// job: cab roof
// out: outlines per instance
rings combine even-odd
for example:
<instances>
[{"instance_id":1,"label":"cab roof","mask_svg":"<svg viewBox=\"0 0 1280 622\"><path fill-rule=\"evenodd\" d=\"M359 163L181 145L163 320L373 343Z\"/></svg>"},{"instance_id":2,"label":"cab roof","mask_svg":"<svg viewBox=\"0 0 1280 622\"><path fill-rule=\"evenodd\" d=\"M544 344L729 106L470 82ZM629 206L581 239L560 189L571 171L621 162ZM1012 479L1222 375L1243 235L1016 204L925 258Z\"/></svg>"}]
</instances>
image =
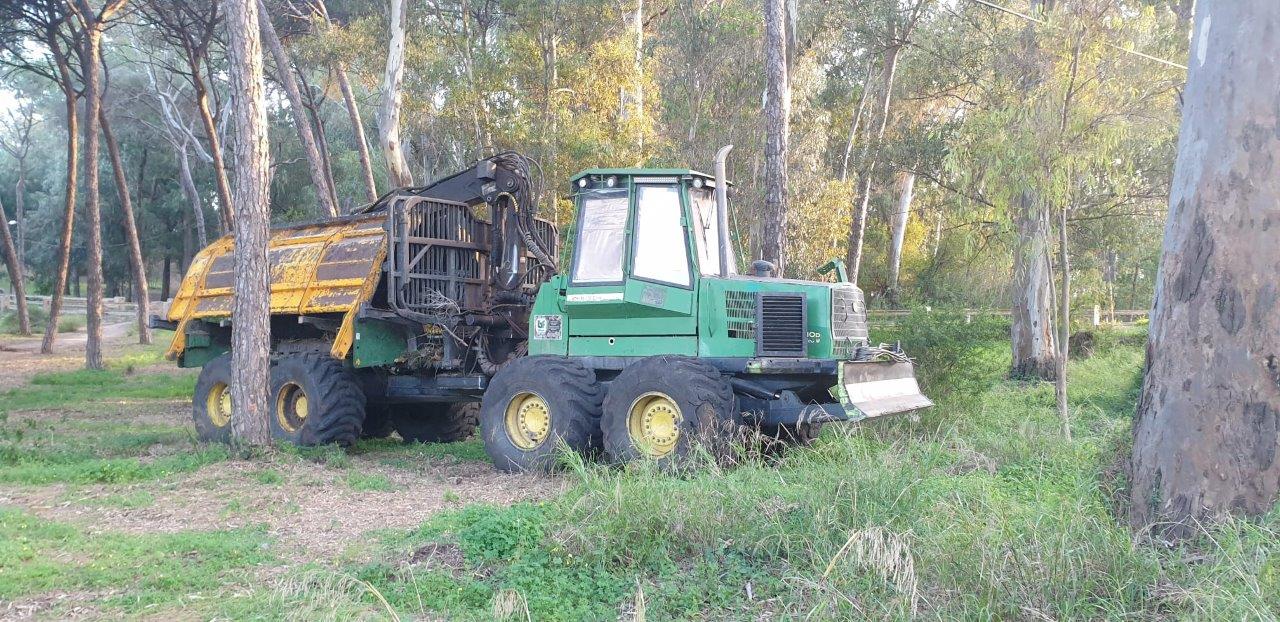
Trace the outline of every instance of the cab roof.
<instances>
[{"instance_id":1,"label":"cab roof","mask_svg":"<svg viewBox=\"0 0 1280 622\"><path fill-rule=\"evenodd\" d=\"M688 176L699 177L709 181L714 181L714 176L691 169L673 168L594 168L584 170L571 178L572 183L585 176L601 176L616 175L621 177L626 176Z\"/></svg>"}]
</instances>

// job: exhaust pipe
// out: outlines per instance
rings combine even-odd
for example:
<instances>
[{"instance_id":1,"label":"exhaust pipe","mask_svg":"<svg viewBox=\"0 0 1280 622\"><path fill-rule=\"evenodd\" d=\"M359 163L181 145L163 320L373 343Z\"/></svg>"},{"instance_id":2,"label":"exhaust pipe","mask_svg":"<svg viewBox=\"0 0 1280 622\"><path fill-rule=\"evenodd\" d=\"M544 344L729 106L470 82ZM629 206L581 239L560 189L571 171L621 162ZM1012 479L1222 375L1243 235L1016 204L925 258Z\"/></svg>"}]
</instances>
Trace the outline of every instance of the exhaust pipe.
<instances>
[{"instance_id":1,"label":"exhaust pipe","mask_svg":"<svg viewBox=\"0 0 1280 622\"><path fill-rule=\"evenodd\" d=\"M733 148L733 144L722 146L716 155L714 172L716 188L715 198L717 210L719 241L720 269L720 277L726 277L736 272L731 267L733 260L733 256L730 244L729 223L727 199L726 162L729 153Z\"/></svg>"}]
</instances>

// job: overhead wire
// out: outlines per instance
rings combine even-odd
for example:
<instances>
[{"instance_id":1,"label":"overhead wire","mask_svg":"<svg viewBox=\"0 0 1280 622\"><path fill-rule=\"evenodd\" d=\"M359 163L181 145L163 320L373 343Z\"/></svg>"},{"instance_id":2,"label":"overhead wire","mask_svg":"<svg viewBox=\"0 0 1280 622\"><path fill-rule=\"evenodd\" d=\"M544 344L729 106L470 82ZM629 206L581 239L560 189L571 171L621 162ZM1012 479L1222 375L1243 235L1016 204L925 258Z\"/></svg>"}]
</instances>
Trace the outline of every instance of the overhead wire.
<instances>
[{"instance_id":1,"label":"overhead wire","mask_svg":"<svg viewBox=\"0 0 1280 622\"><path fill-rule=\"evenodd\" d=\"M1132 55L1186 71L1187 66L1115 44L1103 42L1104 46ZM1006 7L984 0L968 0L972 2L1040 25L1051 25L1046 21Z\"/></svg>"}]
</instances>

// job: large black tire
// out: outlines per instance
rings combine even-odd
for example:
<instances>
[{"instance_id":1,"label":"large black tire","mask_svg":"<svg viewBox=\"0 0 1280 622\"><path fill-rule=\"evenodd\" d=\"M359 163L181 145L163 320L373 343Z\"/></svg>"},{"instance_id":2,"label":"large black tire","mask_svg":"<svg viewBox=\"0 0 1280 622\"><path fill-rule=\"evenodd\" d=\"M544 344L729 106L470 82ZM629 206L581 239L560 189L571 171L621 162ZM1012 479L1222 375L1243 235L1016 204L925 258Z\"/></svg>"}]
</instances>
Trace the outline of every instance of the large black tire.
<instances>
[{"instance_id":1,"label":"large black tire","mask_svg":"<svg viewBox=\"0 0 1280 622\"><path fill-rule=\"evenodd\" d=\"M474 435L479 423L480 407L479 402L461 402L414 405L392 406L390 411L394 429L406 442L425 443L444 443L466 440Z\"/></svg>"},{"instance_id":2,"label":"large black tire","mask_svg":"<svg viewBox=\"0 0 1280 622\"><path fill-rule=\"evenodd\" d=\"M561 444L586 455L599 445L599 425L603 392L592 371L575 361L560 356L530 356L516 359L505 365L491 380L481 403L480 426L485 448L498 470L511 472L530 471L547 472L556 467L556 453ZM539 411L546 415L545 425L536 425Z\"/></svg>"},{"instance_id":3,"label":"large black tire","mask_svg":"<svg viewBox=\"0 0 1280 622\"><path fill-rule=\"evenodd\" d=\"M193 417L198 439L204 442L229 442L231 438L231 393L230 388L233 384L231 370L231 353L225 353L206 364L200 372L193 395Z\"/></svg>"},{"instance_id":4,"label":"large black tire","mask_svg":"<svg viewBox=\"0 0 1280 622\"><path fill-rule=\"evenodd\" d=\"M604 405L602 424L605 451L614 462L627 462L645 458L656 459L661 466L679 466L700 445L718 460L730 454L742 420L730 382L708 363L694 358L664 355L645 358L625 368L610 385ZM675 434L656 434L654 442L645 439L643 428L645 419L642 400L666 399L677 407L679 412L673 413Z\"/></svg>"},{"instance_id":5,"label":"large black tire","mask_svg":"<svg viewBox=\"0 0 1280 622\"><path fill-rule=\"evenodd\" d=\"M331 444L350 446L360 438L365 416L366 397L349 369L326 353L298 353L282 356L272 371L272 407L271 426L273 437L302 446L313 446Z\"/></svg>"}]
</instances>

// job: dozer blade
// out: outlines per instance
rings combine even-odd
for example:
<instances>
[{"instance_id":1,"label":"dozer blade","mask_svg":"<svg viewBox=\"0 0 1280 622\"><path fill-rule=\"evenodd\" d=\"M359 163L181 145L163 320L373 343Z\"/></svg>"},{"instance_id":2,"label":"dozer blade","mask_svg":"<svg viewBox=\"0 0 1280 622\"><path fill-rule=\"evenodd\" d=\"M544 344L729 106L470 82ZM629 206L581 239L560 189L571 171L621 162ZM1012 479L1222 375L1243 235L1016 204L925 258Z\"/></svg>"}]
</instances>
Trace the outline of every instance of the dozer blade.
<instances>
[{"instance_id":1,"label":"dozer blade","mask_svg":"<svg viewBox=\"0 0 1280 622\"><path fill-rule=\"evenodd\" d=\"M913 365L909 362L845 362L840 365L839 382L836 388L837 396L852 420L906 412L933 406L933 402L922 394L914 374Z\"/></svg>"}]
</instances>

